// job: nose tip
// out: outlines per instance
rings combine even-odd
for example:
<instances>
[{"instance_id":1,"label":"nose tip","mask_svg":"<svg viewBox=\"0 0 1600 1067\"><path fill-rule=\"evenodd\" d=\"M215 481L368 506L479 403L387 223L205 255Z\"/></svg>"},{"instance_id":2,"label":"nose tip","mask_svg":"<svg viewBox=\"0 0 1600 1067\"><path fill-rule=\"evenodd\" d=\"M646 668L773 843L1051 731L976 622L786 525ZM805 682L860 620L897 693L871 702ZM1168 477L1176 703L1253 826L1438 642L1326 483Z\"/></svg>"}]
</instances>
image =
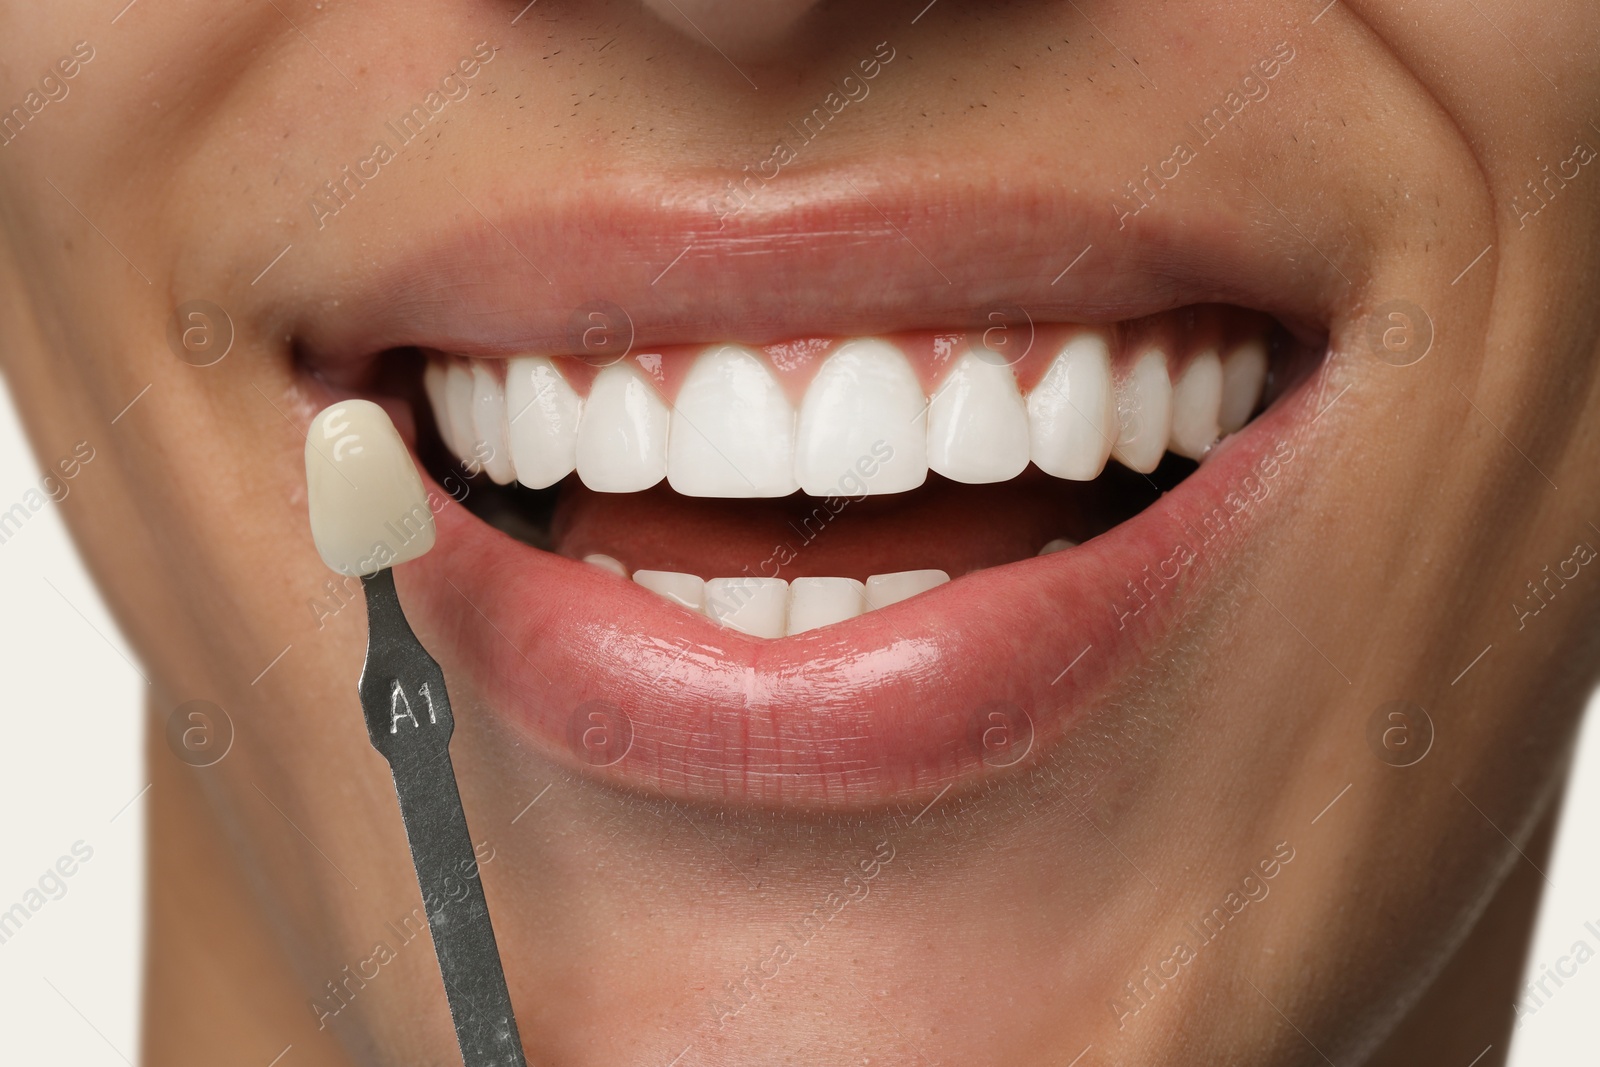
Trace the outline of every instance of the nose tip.
<instances>
[{"instance_id":1,"label":"nose tip","mask_svg":"<svg viewBox=\"0 0 1600 1067\"><path fill-rule=\"evenodd\" d=\"M664 21L697 42L709 42L713 47L735 57L758 58L775 52L792 33L797 23L817 4L819 0L643 0L644 5Z\"/></svg>"}]
</instances>

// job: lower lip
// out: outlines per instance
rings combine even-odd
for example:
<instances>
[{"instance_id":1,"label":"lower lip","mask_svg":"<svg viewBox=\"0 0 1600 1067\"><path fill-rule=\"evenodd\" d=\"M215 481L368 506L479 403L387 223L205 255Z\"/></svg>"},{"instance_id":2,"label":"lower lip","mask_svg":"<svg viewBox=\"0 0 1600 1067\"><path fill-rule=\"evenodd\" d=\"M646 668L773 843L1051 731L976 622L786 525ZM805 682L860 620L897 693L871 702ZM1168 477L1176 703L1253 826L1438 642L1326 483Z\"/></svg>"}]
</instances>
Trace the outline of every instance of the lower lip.
<instances>
[{"instance_id":1,"label":"lower lip","mask_svg":"<svg viewBox=\"0 0 1600 1067\"><path fill-rule=\"evenodd\" d=\"M1086 710L1130 673L1205 593L1256 518L1251 485L1279 476L1298 390L1218 448L1197 471L1150 507L1101 536L1070 550L975 572L913 599L806 635L767 642L724 629L606 571L525 546L454 504L440 511L438 548L397 572L402 596L413 624L448 674L460 716L483 710L560 763L628 787L651 789L677 799L798 808L861 808L927 796L952 784L1015 771L1036 762L1083 720Z\"/></svg>"}]
</instances>

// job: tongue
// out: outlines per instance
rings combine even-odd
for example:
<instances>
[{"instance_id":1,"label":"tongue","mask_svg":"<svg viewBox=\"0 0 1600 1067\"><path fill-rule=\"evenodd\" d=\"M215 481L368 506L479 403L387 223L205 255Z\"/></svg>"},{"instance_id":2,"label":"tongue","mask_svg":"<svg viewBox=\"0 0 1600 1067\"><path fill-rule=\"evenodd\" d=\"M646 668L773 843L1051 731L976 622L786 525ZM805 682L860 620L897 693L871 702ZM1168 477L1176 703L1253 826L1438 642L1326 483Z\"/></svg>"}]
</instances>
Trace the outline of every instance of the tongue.
<instances>
[{"instance_id":1,"label":"tongue","mask_svg":"<svg viewBox=\"0 0 1600 1067\"><path fill-rule=\"evenodd\" d=\"M744 576L777 577L838 576L864 580L871 575L929 568L942 570L953 576L1034 556L1047 543L1060 537L1080 543L1138 509L1129 486L1114 491L1103 478L1093 483L1062 482L1033 472L997 485L964 485L933 477L919 490L891 496L819 499L798 494L778 500L726 500L683 497L662 484L642 494L593 493L574 479L563 486L553 521L553 550L574 559L597 553L615 557L631 571L649 569L683 572L706 578Z\"/></svg>"}]
</instances>

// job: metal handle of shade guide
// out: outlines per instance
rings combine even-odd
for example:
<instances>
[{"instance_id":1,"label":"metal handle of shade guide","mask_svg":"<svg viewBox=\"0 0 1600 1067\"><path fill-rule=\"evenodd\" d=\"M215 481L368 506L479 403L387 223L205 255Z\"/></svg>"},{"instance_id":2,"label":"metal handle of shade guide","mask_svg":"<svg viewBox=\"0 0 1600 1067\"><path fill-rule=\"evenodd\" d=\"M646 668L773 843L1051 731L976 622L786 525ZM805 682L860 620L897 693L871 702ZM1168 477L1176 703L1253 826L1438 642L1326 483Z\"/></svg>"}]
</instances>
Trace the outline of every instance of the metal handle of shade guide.
<instances>
[{"instance_id":1,"label":"metal handle of shade guide","mask_svg":"<svg viewBox=\"0 0 1600 1067\"><path fill-rule=\"evenodd\" d=\"M441 669L416 637L402 611L390 568L362 578L369 615L369 643L358 690L371 742L390 765L432 939L465 1067L527 1067L448 747L453 730L453 719Z\"/></svg>"}]
</instances>

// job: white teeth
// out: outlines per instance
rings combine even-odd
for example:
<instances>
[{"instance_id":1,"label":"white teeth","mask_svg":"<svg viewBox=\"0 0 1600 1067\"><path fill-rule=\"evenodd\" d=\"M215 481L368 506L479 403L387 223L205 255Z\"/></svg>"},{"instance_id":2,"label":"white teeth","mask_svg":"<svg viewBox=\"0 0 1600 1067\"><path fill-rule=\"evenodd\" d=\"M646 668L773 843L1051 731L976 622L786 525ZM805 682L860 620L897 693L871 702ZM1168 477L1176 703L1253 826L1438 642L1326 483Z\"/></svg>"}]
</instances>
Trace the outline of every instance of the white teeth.
<instances>
[{"instance_id":1,"label":"white teeth","mask_svg":"<svg viewBox=\"0 0 1600 1067\"><path fill-rule=\"evenodd\" d=\"M495 484L506 485L515 480L506 426L506 407L503 385L480 360L473 363L471 370L473 386L473 424L476 440L486 445L482 459L484 470Z\"/></svg>"},{"instance_id":2,"label":"white teeth","mask_svg":"<svg viewBox=\"0 0 1600 1067\"><path fill-rule=\"evenodd\" d=\"M929 403L927 419L927 453L929 469L955 481L969 484L1005 481L1018 476L1029 463L1029 426L1027 412L1010 367L967 353L954 364Z\"/></svg>"},{"instance_id":3,"label":"white teeth","mask_svg":"<svg viewBox=\"0 0 1600 1067\"><path fill-rule=\"evenodd\" d=\"M873 576L865 584L855 579L836 577L806 577L787 582L781 579L744 577L702 579L691 574L642 569L631 576L637 584L677 604L702 613L719 624L751 636L770 639L803 633L852 619L867 611L892 605L949 581L947 573L937 570L920 570ZM625 567L610 556L591 555L584 561L627 576Z\"/></svg>"},{"instance_id":4,"label":"white teeth","mask_svg":"<svg viewBox=\"0 0 1600 1067\"><path fill-rule=\"evenodd\" d=\"M455 437L449 420L450 408L448 401L448 372L446 364L430 359L426 365L423 379L424 389L435 417L435 422L440 438L453 453L455 449Z\"/></svg>"},{"instance_id":5,"label":"white teeth","mask_svg":"<svg viewBox=\"0 0 1600 1067\"><path fill-rule=\"evenodd\" d=\"M1077 543L1068 539L1060 538L1056 538L1046 543L1039 551L1036 556L1044 556L1075 547Z\"/></svg>"},{"instance_id":6,"label":"white teeth","mask_svg":"<svg viewBox=\"0 0 1600 1067\"><path fill-rule=\"evenodd\" d=\"M592 383L579 428L576 449L576 469L584 485L597 492L638 492L653 486L665 476L670 413L654 387L627 363L617 363L602 369Z\"/></svg>"},{"instance_id":7,"label":"white teeth","mask_svg":"<svg viewBox=\"0 0 1600 1067\"><path fill-rule=\"evenodd\" d=\"M545 488L561 480L576 468L578 432L583 402L548 358L540 357L520 357L507 361L506 406L509 422L510 453L518 482L531 488Z\"/></svg>"},{"instance_id":8,"label":"white teeth","mask_svg":"<svg viewBox=\"0 0 1600 1067\"><path fill-rule=\"evenodd\" d=\"M730 345L709 350L696 358L680 388L673 410L666 463L667 478L672 488L685 496L739 498L786 496L798 489L794 475L795 414L782 388L763 360L747 349Z\"/></svg>"},{"instance_id":9,"label":"white teeth","mask_svg":"<svg viewBox=\"0 0 1600 1067\"><path fill-rule=\"evenodd\" d=\"M311 533L319 555L331 569L350 576L369 575L421 556L434 545L435 528L432 510L410 453L384 410L368 400L351 400L334 404L317 415L308 429L304 454Z\"/></svg>"},{"instance_id":10,"label":"white teeth","mask_svg":"<svg viewBox=\"0 0 1600 1067\"><path fill-rule=\"evenodd\" d=\"M788 583L780 578L712 578L705 583L706 611L711 618L723 625L752 636L775 639L785 635Z\"/></svg>"},{"instance_id":11,"label":"white teeth","mask_svg":"<svg viewBox=\"0 0 1600 1067\"><path fill-rule=\"evenodd\" d=\"M1172 421L1170 451L1198 461L1221 434L1219 417L1223 394L1223 375L1222 364L1214 351L1207 351L1192 359L1172 388Z\"/></svg>"},{"instance_id":12,"label":"white teeth","mask_svg":"<svg viewBox=\"0 0 1600 1067\"><path fill-rule=\"evenodd\" d=\"M898 493L918 487L927 479L926 400L908 360L896 347L878 340L866 339L846 342L825 361L812 380L801 405L796 440L795 477L803 491L814 496L852 496Z\"/></svg>"},{"instance_id":13,"label":"white teeth","mask_svg":"<svg viewBox=\"0 0 1600 1067\"><path fill-rule=\"evenodd\" d=\"M925 569L870 576L865 584L865 597L870 609L879 609L899 602L948 582L950 578L945 571L933 569Z\"/></svg>"},{"instance_id":14,"label":"white teeth","mask_svg":"<svg viewBox=\"0 0 1600 1067\"><path fill-rule=\"evenodd\" d=\"M790 584L787 633L793 635L856 617L866 610L865 589L863 583L854 579L834 577L807 577L794 579Z\"/></svg>"},{"instance_id":15,"label":"white teeth","mask_svg":"<svg viewBox=\"0 0 1600 1067\"><path fill-rule=\"evenodd\" d=\"M629 576L626 568L620 561L608 555L602 554L592 554L583 557L583 562L615 574L625 579Z\"/></svg>"},{"instance_id":16,"label":"white teeth","mask_svg":"<svg viewBox=\"0 0 1600 1067\"><path fill-rule=\"evenodd\" d=\"M1223 433L1234 433L1245 425L1259 402L1267 373L1267 356L1265 344L1259 340L1252 340L1237 347L1223 363L1223 375L1220 425Z\"/></svg>"},{"instance_id":17,"label":"white teeth","mask_svg":"<svg viewBox=\"0 0 1600 1067\"><path fill-rule=\"evenodd\" d=\"M1054 477L1076 480L1092 480L1100 474L1111 451L1116 431L1116 408L1113 393L1109 347L1103 335L1085 332L1066 344L1027 399L1031 436L1031 457L1035 465Z\"/></svg>"},{"instance_id":18,"label":"white teeth","mask_svg":"<svg viewBox=\"0 0 1600 1067\"><path fill-rule=\"evenodd\" d=\"M467 460L474 456L476 438L473 404L475 390L471 371L466 366L452 362L447 369L445 385L446 404L448 411L447 422L452 439L446 442L458 459Z\"/></svg>"},{"instance_id":19,"label":"white teeth","mask_svg":"<svg viewBox=\"0 0 1600 1067\"><path fill-rule=\"evenodd\" d=\"M641 586L687 608L696 611L704 611L706 600L706 583L697 576L685 573L653 570L640 570L633 573L633 580Z\"/></svg>"},{"instance_id":20,"label":"white teeth","mask_svg":"<svg viewBox=\"0 0 1600 1067\"><path fill-rule=\"evenodd\" d=\"M857 497L905 492L923 484L930 469L951 481L973 484L1007 481L1033 465L1057 479L1093 480L1110 457L1143 474L1154 470L1167 450L1199 460L1220 437L1243 427L1259 404L1267 373L1267 347L1260 339L1238 345L1223 359L1213 349L1188 357L1182 376L1172 382L1166 350L1149 344L1116 376L1107 332L1084 328L1063 345L1025 398L1011 368L964 351L928 399L908 359L897 345L873 337L844 342L817 369L796 412L777 374L761 354L741 345L708 346L694 358L671 409L632 361L605 367L593 378L587 398L580 397L550 357L527 356L506 360L504 381L488 361L429 362L423 380L442 440L471 471L481 466L493 481L546 489L575 471L588 489L613 493L642 492L666 478L676 493L690 497L775 498L801 491L816 497Z\"/></svg>"},{"instance_id":21,"label":"white teeth","mask_svg":"<svg viewBox=\"0 0 1600 1067\"><path fill-rule=\"evenodd\" d=\"M1139 357L1117 388L1118 436L1111 455L1125 466L1142 474L1155 470L1167 448L1172 420L1172 386L1168 375L1165 355L1158 349L1151 348Z\"/></svg>"}]
</instances>

